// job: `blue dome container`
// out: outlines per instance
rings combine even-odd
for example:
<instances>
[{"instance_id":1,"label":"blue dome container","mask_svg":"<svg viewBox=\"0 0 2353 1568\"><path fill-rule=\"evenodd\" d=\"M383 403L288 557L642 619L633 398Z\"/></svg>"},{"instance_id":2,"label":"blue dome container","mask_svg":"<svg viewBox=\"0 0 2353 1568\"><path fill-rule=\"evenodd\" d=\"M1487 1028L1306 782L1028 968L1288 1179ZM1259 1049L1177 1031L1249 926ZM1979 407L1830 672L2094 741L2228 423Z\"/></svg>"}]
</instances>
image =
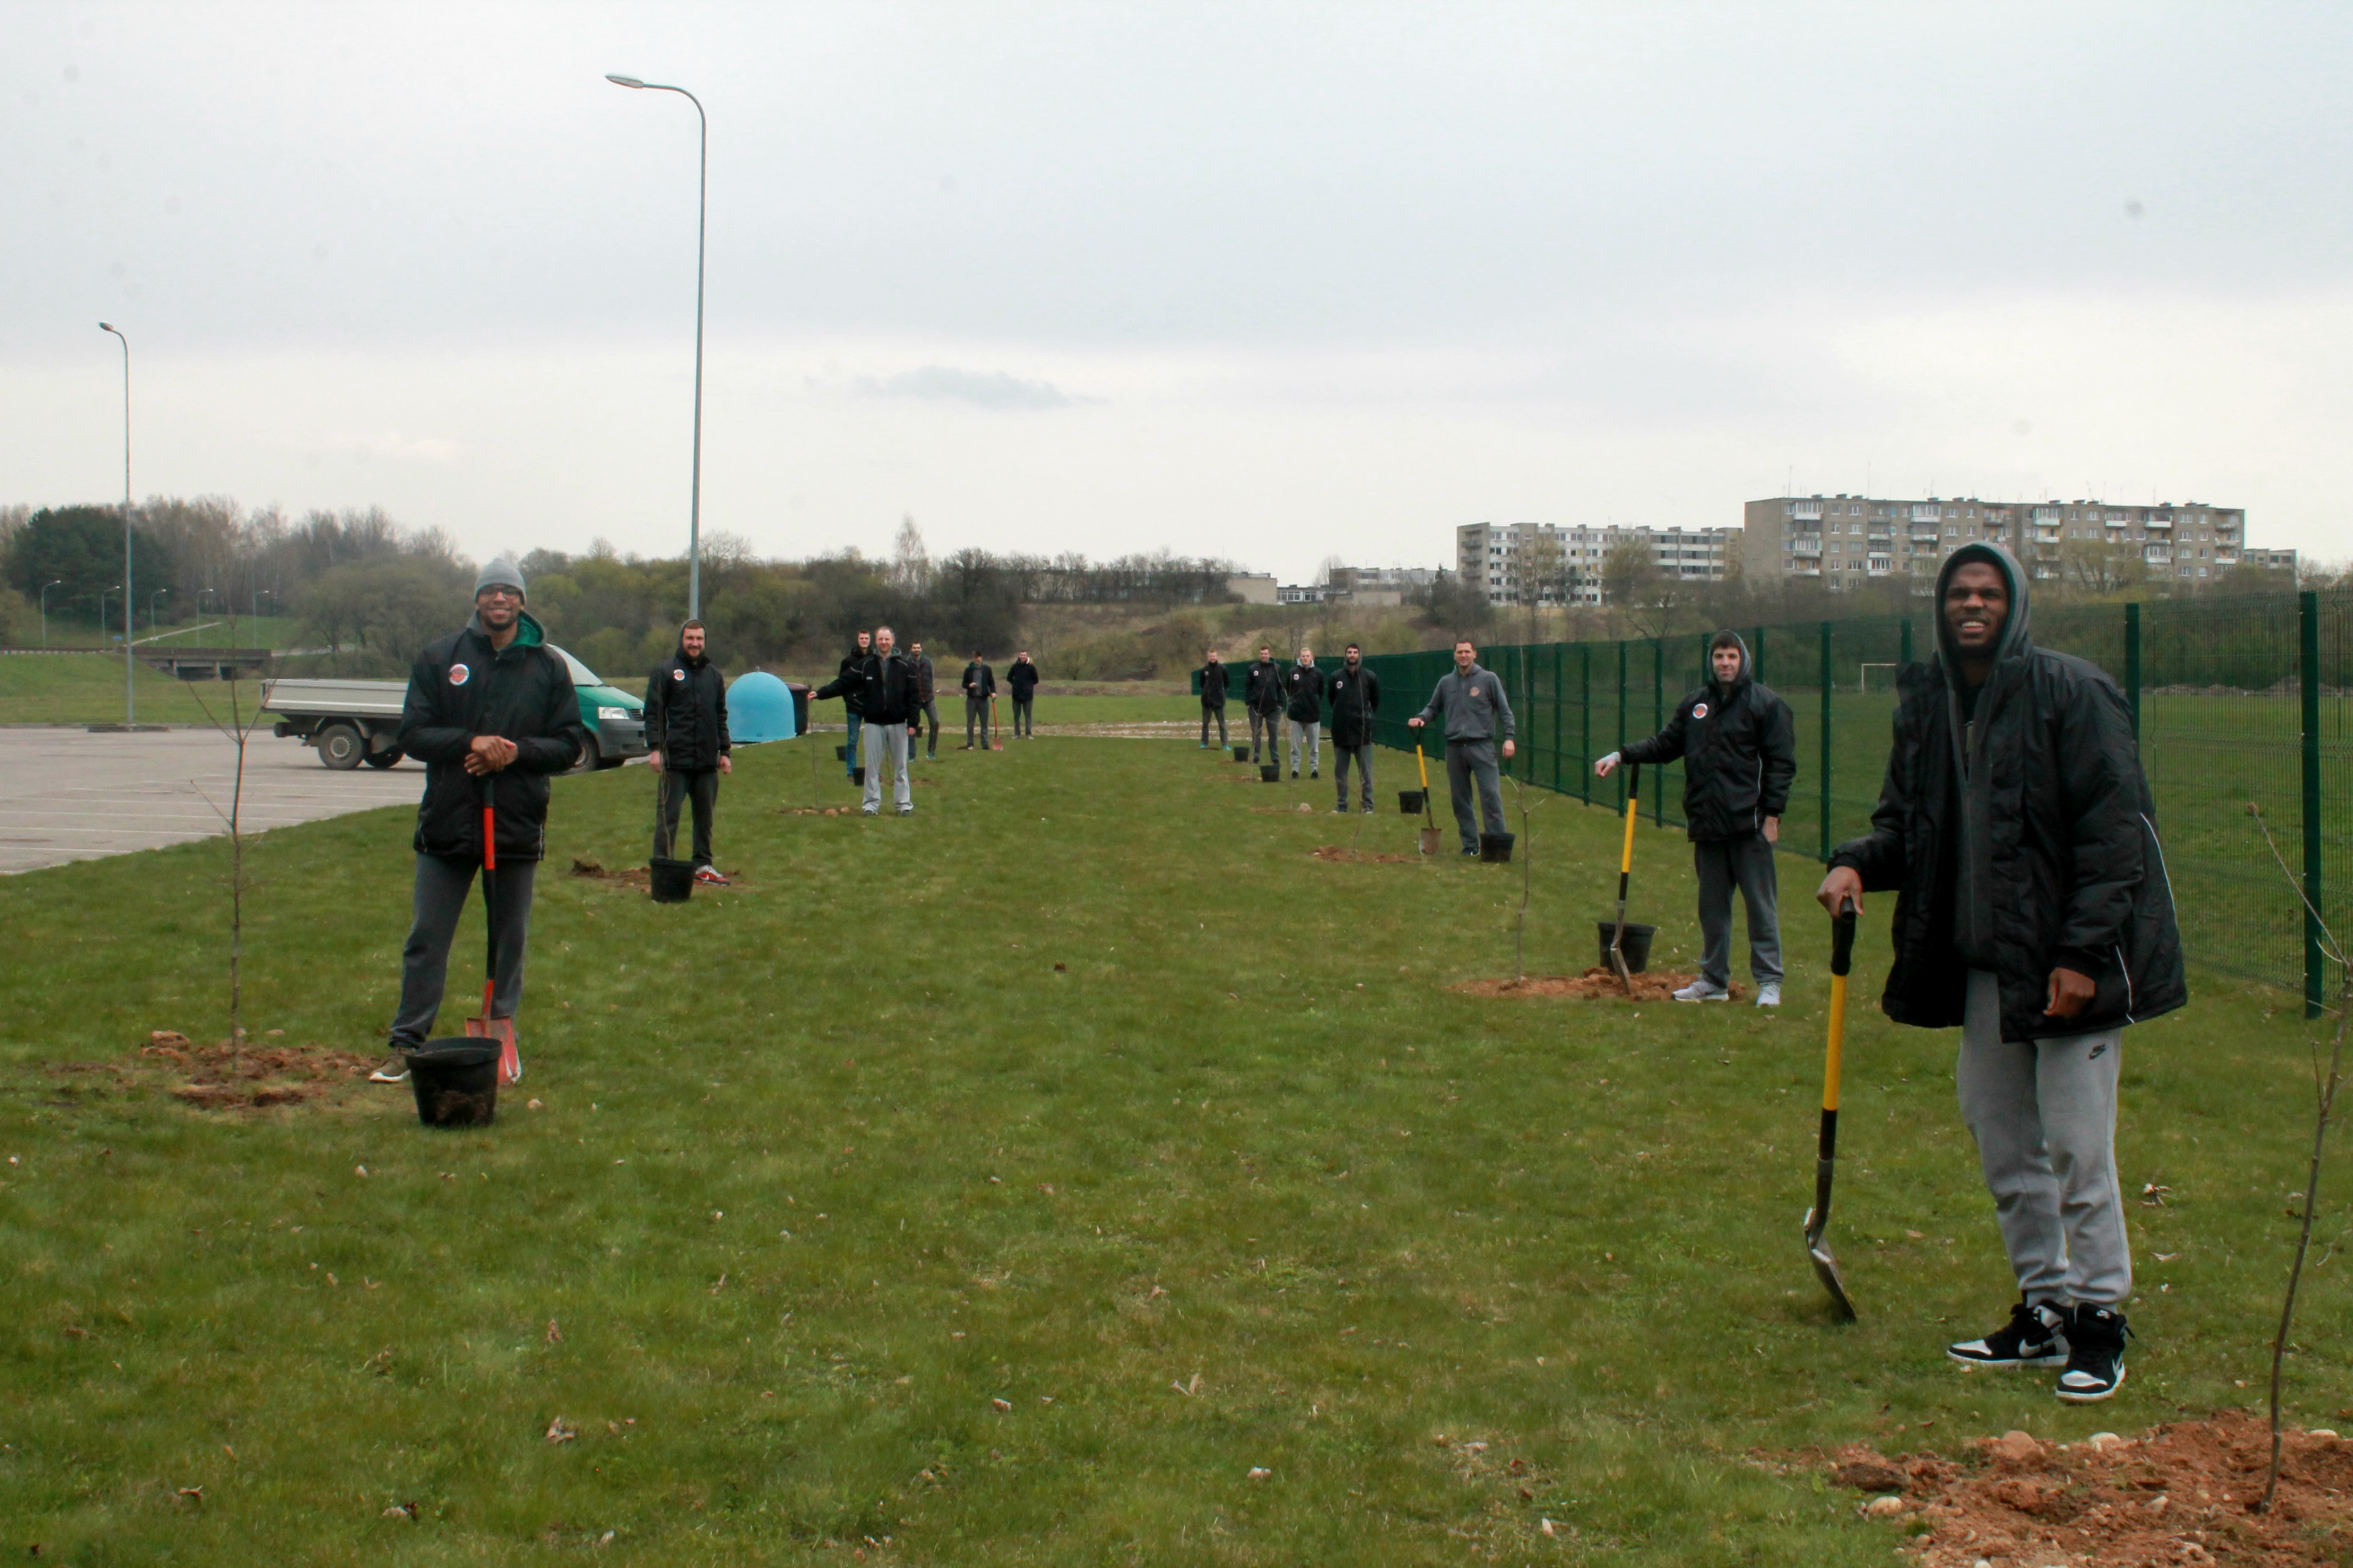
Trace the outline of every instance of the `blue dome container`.
<instances>
[{"instance_id":1,"label":"blue dome container","mask_svg":"<svg viewBox=\"0 0 2353 1568\"><path fill-rule=\"evenodd\" d=\"M737 678L728 688L728 730L733 742L754 743L791 739L798 735L793 690L783 679L755 669Z\"/></svg>"}]
</instances>

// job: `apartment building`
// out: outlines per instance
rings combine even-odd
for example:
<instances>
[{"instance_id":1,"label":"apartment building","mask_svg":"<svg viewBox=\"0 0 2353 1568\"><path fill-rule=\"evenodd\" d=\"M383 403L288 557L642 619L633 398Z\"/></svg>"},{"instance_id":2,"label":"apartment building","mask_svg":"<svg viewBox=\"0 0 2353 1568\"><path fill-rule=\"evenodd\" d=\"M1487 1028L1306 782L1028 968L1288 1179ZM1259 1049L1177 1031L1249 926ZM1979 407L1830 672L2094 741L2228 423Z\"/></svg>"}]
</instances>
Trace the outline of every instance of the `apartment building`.
<instances>
[{"instance_id":1,"label":"apartment building","mask_svg":"<svg viewBox=\"0 0 2353 1568\"><path fill-rule=\"evenodd\" d=\"M1740 531L1729 528L1654 528L1630 526L1556 525L1523 522L1511 524L1476 523L1457 526L1457 568L1463 581L1483 586L1491 604L1521 605L1525 574L1543 567L1553 580L1541 584L1538 598L1543 606L1602 604L1601 567L1612 546L1627 537L1641 538L1651 546L1654 563L1663 576L1692 580L1721 580L1730 575L1743 548Z\"/></svg>"},{"instance_id":2,"label":"apartment building","mask_svg":"<svg viewBox=\"0 0 2353 1568\"><path fill-rule=\"evenodd\" d=\"M2126 506L2087 500L2002 503L1976 498L1900 500L1842 494L1772 498L1746 502L1742 532L1744 570L1752 574L1817 580L1836 590L1900 575L1912 579L1917 592L1926 593L1943 558L1965 542L1991 542L2008 548L2038 578L2058 578L2070 544L2096 543L2115 554L2139 560L2148 578L2169 578L2193 587L2242 563L2294 566L2295 551L2247 551L2242 510L2197 502Z\"/></svg>"}]
</instances>

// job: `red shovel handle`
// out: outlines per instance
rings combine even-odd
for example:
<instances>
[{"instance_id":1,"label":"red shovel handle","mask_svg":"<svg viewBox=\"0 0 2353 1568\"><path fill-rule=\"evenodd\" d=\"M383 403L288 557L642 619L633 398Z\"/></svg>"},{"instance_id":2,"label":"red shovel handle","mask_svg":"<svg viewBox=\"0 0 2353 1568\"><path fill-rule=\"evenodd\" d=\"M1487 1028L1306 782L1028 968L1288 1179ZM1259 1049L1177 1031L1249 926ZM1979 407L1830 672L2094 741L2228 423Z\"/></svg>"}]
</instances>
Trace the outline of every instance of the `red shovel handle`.
<instances>
[{"instance_id":1,"label":"red shovel handle","mask_svg":"<svg viewBox=\"0 0 2353 1568\"><path fill-rule=\"evenodd\" d=\"M493 807L486 804L482 813L483 863L486 869L496 869Z\"/></svg>"}]
</instances>

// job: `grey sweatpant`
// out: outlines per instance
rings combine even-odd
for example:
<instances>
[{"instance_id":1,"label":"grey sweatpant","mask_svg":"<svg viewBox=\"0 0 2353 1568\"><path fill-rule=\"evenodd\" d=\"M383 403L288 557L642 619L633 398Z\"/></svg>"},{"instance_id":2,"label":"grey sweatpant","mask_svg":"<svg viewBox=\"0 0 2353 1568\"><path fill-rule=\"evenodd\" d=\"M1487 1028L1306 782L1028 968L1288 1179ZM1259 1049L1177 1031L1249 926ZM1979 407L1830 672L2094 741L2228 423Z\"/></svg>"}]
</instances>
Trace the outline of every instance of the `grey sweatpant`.
<instances>
[{"instance_id":1,"label":"grey sweatpant","mask_svg":"<svg viewBox=\"0 0 2353 1568\"><path fill-rule=\"evenodd\" d=\"M2004 1245L2021 1292L2029 1301L2120 1306L2131 1294L2131 1262L2114 1153L2121 1028L2023 1043L2001 1041L1998 982L1991 971L1969 972L1956 1082L1962 1113L1978 1145L1985 1182L1994 1198Z\"/></svg>"},{"instance_id":2,"label":"grey sweatpant","mask_svg":"<svg viewBox=\"0 0 2353 1568\"><path fill-rule=\"evenodd\" d=\"M480 863L475 858L417 855L412 928L404 949L400 1003L390 1030L391 1045L404 1049L421 1046L430 1036L442 1005L449 948ZM508 860L492 872L496 931L492 1016L511 1019L517 1014L522 992L527 933L537 862Z\"/></svg>"},{"instance_id":3,"label":"grey sweatpant","mask_svg":"<svg viewBox=\"0 0 2353 1568\"><path fill-rule=\"evenodd\" d=\"M864 727L863 739L866 752L862 810L870 814L879 812L885 771L891 773L895 781L895 805L902 812L913 809L909 775L909 734L904 721L893 723L869 723Z\"/></svg>"},{"instance_id":4,"label":"grey sweatpant","mask_svg":"<svg viewBox=\"0 0 2353 1568\"><path fill-rule=\"evenodd\" d=\"M1311 772L1320 772L1321 727L1319 721L1303 722L1286 719L1290 771L1295 774L1299 770L1303 747L1306 750Z\"/></svg>"},{"instance_id":5,"label":"grey sweatpant","mask_svg":"<svg viewBox=\"0 0 2353 1568\"><path fill-rule=\"evenodd\" d=\"M1363 810L1372 810L1374 803L1373 745L1344 746L1335 741L1338 806L1344 809L1348 805L1348 776L1352 760L1356 763L1361 778L1361 796Z\"/></svg>"},{"instance_id":6,"label":"grey sweatpant","mask_svg":"<svg viewBox=\"0 0 2353 1568\"><path fill-rule=\"evenodd\" d=\"M1496 743L1491 740L1448 740L1446 760L1451 805L1463 850L1475 853L1479 848L1479 828L1472 812L1474 781L1479 807L1489 833L1499 834L1506 831Z\"/></svg>"},{"instance_id":7,"label":"grey sweatpant","mask_svg":"<svg viewBox=\"0 0 2353 1568\"><path fill-rule=\"evenodd\" d=\"M1699 891L1699 913L1703 937L1701 978L1716 987L1725 987L1729 981L1733 892L1736 886L1745 898L1750 949L1750 972L1757 985L1779 983L1783 977L1778 926L1777 876L1773 847L1757 832L1734 839L1694 844Z\"/></svg>"},{"instance_id":8,"label":"grey sweatpant","mask_svg":"<svg viewBox=\"0 0 2353 1568\"><path fill-rule=\"evenodd\" d=\"M989 705L987 699L968 695L965 699L966 741L965 749L975 749L975 736L977 730L979 749L987 749L990 743Z\"/></svg>"}]
</instances>

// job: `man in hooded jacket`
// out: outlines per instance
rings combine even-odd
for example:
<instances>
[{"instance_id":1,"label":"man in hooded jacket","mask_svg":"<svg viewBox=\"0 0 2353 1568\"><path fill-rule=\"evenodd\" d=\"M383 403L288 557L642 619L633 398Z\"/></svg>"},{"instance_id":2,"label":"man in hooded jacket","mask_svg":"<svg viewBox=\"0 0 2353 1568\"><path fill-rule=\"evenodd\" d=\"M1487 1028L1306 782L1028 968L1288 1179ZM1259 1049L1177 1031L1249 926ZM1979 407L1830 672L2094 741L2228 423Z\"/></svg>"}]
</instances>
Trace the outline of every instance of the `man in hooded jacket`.
<instances>
[{"instance_id":1,"label":"man in hooded jacket","mask_svg":"<svg viewBox=\"0 0 2353 1568\"><path fill-rule=\"evenodd\" d=\"M1303 749L1307 752L1311 778L1320 778L1321 728L1325 672L1316 668L1312 649L1302 647L1293 667L1284 672L1283 691L1291 778L1298 778Z\"/></svg>"},{"instance_id":2,"label":"man in hooded jacket","mask_svg":"<svg viewBox=\"0 0 2353 1568\"><path fill-rule=\"evenodd\" d=\"M1681 758L1684 764L1683 810L1697 871L1703 953L1699 978L1673 994L1679 1002L1723 1001L1729 997L1732 895L1737 886L1745 900L1757 1005L1778 1006L1783 975L1778 929L1778 887L1774 847L1796 771L1793 716L1788 703L1755 679L1747 646L1734 631L1716 633L1709 646L1710 679L1684 699L1663 731L1597 760L1594 772L1607 778L1620 763L1664 764Z\"/></svg>"},{"instance_id":3,"label":"man in hooded jacket","mask_svg":"<svg viewBox=\"0 0 2353 1568\"><path fill-rule=\"evenodd\" d=\"M390 1031L390 1053L371 1080L396 1084L407 1077L406 1053L429 1038L443 999L449 945L477 870L493 858L496 868L483 872L491 910L492 1017L512 1018L519 1008L536 865L543 857L551 776L575 765L588 740L565 661L547 647L539 624L525 612L524 577L512 562L500 557L477 576L474 616L463 629L427 646L412 667L396 744L428 766L413 842L416 858L412 928L403 950L401 997ZM491 809L495 838L485 843L485 806Z\"/></svg>"},{"instance_id":4,"label":"man in hooded jacket","mask_svg":"<svg viewBox=\"0 0 2353 1568\"><path fill-rule=\"evenodd\" d=\"M896 651L893 629L886 626L876 628L871 639L871 652L853 668L814 693L818 700L839 696L847 702L854 697L862 716L866 762L861 813L866 816L879 816L885 773L893 775L896 813L902 817L913 814L909 772L910 731L920 711L918 679L913 662Z\"/></svg>"},{"instance_id":5,"label":"man in hooded jacket","mask_svg":"<svg viewBox=\"0 0 2353 1568\"><path fill-rule=\"evenodd\" d=\"M649 747L649 764L658 776L659 826L653 853L670 858L682 804L692 801L692 862L697 881L724 886L728 879L714 868L712 845L719 776L732 772L732 747L727 726L724 675L707 656L707 630L700 620L689 620L681 629L677 651L650 674L645 700L645 731Z\"/></svg>"},{"instance_id":6,"label":"man in hooded jacket","mask_svg":"<svg viewBox=\"0 0 2353 1568\"><path fill-rule=\"evenodd\" d=\"M1209 648L1205 652L1205 665L1194 673L1199 683L1201 711L1200 741L1198 749L1207 749L1208 731L1213 715L1219 733L1219 746L1222 751L1229 743L1225 710L1229 690L1229 673L1217 648Z\"/></svg>"},{"instance_id":7,"label":"man in hooded jacket","mask_svg":"<svg viewBox=\"0 0 2353 1568\"><path fill-rule=\"evenodd\" d=\"M854 669L869 657L871 647L871 633L857 632L853 649L844 656L838 668L836 686L848 683L844 698L847 740L844 750L845 777L854 781L860 760L860 743L864 717L860 705L862 688L856 682L848 680Z\"/></svg>"},{"instance_id":8,"label":"man in hooded jacket","mask_svg":"<svg viewBox=\"0 0 2353 1568\"><path fill-rule=\"evenodd\" d=\"M1956 1081L2021 1296L2007 1325L1947 1351L1965 1365L2009 1367L2065 1363L2054 1392L2072 1404L2108 1398L2122 1381L2132 1270L2113 1144L2123 1027L2183 1005L2188 994L2171 893L2127 706L2113 680L2085 660L2036 647L2030 638L2028 582L2013 559L1996 546L1971 542L1948 557L1936 581L1937 655L1900 673L1893 748L1871 832L1839 847L1817 896L1832 911L1873 891L1897 890L1884 1011L1900 1024L1962 1029Z\"/></svg>"},{"instance_id":9,"label":"man in hooded jacket","mask_svg":"<svg viewBox=\"0 0 2353 1568\"><path fill-rule=\"evenodd\" d=\"M1250 759L1253 763L1261 763L1261 735L1263 729L1266 751L1264 761L1280 763L1280 727L1284 706L1282 668L1272 659L1271 644L1260 647L1258 659L1247 668L1244 677L1244 698L1250 732Z\"/></svg>"}]
</instances>

